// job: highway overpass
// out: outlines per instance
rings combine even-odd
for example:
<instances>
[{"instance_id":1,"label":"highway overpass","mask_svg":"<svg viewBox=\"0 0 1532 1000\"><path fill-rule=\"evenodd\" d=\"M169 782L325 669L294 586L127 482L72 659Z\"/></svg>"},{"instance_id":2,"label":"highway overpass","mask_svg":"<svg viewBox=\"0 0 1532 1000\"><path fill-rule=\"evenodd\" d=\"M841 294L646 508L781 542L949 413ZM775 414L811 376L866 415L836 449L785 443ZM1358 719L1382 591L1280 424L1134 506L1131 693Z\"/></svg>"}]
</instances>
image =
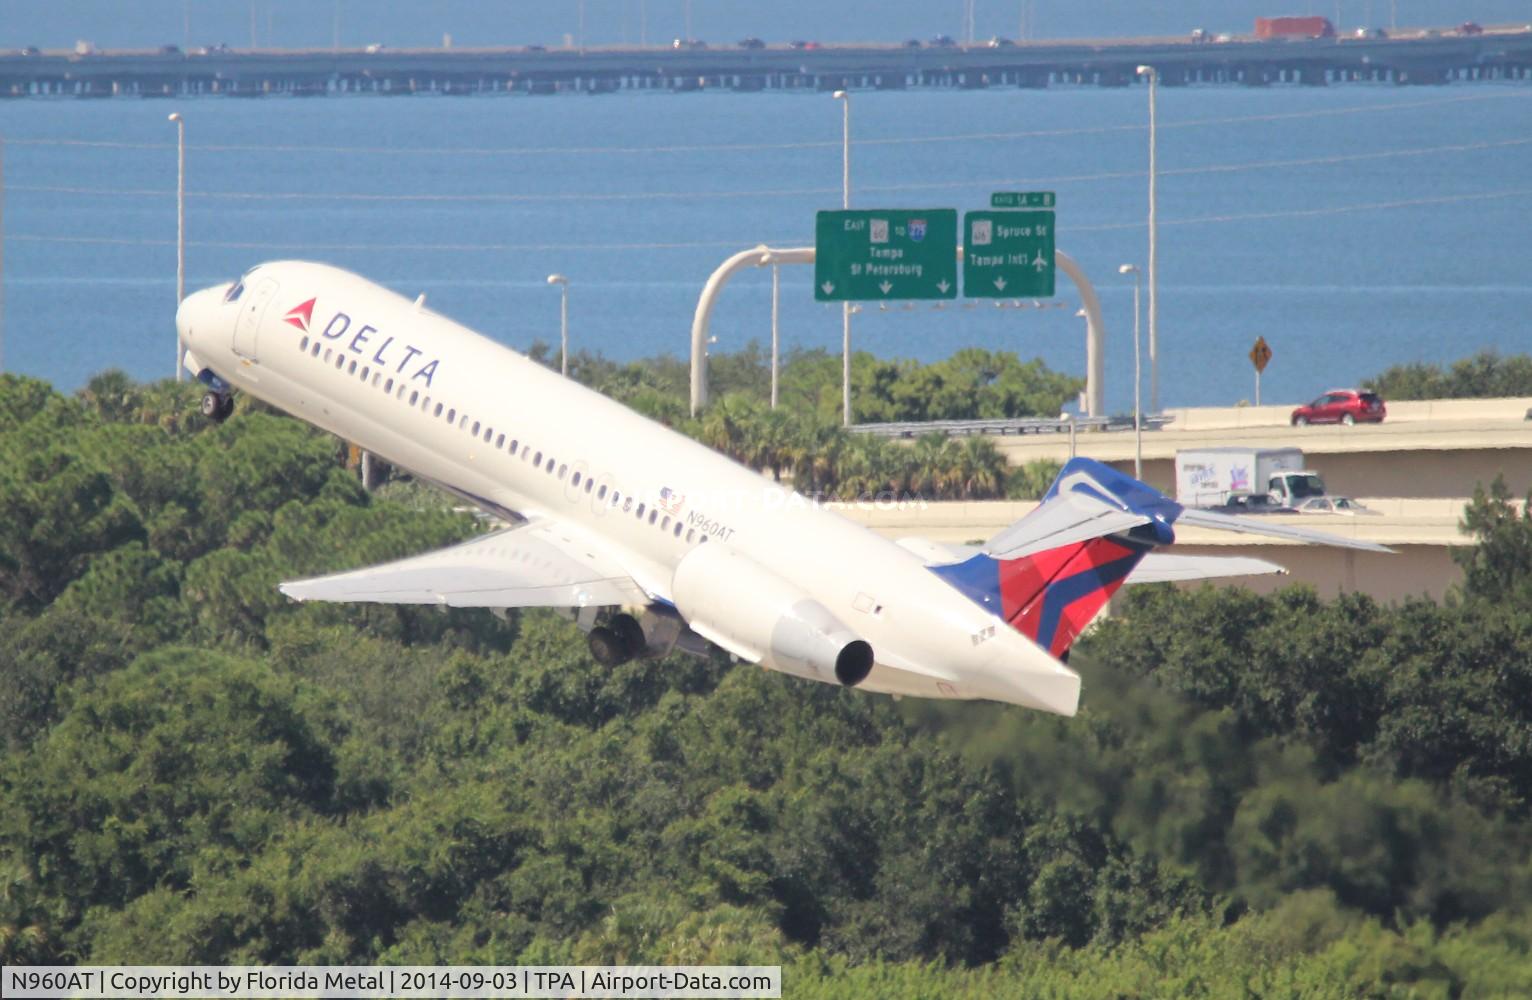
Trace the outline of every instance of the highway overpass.
<instances>
[{"instance_id":1,"label":"highway overpass","mask_svg":"<svg viewBox=\"0 0 1532 1000\"><path fill-rule=\"evenodd\" d=\"M1389 403L1387 421L1374 425L1290 427L1288 420L1292 405L1168 410L1165 415L1174 418L1161 429L1143 433L1144 480L1166 492L1174 493L1174 454L1181 449L1238 445L1302 447L1309 466L1323 475L1331 493L1358 497L1462 498L1471 495L1476 484L1490 482L1500 473L1518 498L1532 489L1532 397L1488 400L1447 400ZM1046 459L1062 463L1071 456L1068 434L1031 434L993 437L1011 465ZM1135 435L1116 431L1076 434L1076 451L1132 473Z\"/></svg>"},{"instance_id":2,"label":"highway overpass","mask_svg":"<svg viewBox=\"0 0 1532 1000\"><path fill-rule=\"evenodd\" d=\"M1451 557L1451 548L1474 543L1458 529L1462 511L1475 486L1502 474L1516 498L1524 497L1532 487L1532 398L1445 400L1390 403L1386 422L1376 425L1291 427L1291 405L1167 410L1168 424L1143 433L1144 479L1167 493L1174 494L1174 454L1181 449L1240 445L1301 447L1308 466L1321 473L1332 493L1360 498L1374 515L1268 515L1320 530L1388 545L1397 552L1386 555L1194 529L1179 529L1176 552L1257 556L1285 566L1291 575L1228 580L1264 593L1296 581L1312 585L1324 595L1357 590L1387 601L1422 595L1440 600L1462 577ZM847 516L888 537L918 536L951 543L981 543L1034 508L1026 501L830 505ZM1063 432L992 435L992 439L1013 465L1042 459L1062 463L1071 456L1071 437ZM1135 444L1131 431L1078 432L1074 450L1132 473Z\"/></svg>"}]
</instances>

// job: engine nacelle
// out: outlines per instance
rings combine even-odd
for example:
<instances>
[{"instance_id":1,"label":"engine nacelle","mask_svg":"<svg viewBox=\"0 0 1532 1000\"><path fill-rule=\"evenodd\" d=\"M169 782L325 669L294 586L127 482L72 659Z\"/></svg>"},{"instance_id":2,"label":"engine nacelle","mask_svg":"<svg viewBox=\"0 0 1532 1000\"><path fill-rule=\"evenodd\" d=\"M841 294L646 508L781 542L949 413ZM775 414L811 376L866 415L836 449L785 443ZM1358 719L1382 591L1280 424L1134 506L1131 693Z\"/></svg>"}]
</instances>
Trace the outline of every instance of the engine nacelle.
<instances>
[{"instance_id":1,"label":"engine nacelle","mask_svg":"<svg viewBox=\"0 0 1532 1000\"><path fill-rule=\"evenodd\" d=\"M682 559L673 576L672 593L677 608L695 631L735 653L758 659L767 667L808 679L851 686L862 683L875 663L873 648L836 618L825 606L762 565L722 544L710 543L697 546Z\"/></svg>"}]
</instances>

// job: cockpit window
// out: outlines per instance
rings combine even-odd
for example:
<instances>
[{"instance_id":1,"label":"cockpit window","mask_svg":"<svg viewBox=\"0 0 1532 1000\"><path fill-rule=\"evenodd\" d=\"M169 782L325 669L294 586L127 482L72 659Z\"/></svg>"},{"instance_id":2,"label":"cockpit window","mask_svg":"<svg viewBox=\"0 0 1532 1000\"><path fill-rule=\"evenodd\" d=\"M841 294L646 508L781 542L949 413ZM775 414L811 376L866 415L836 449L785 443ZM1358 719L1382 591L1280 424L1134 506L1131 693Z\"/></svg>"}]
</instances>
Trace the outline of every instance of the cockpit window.
<instances>
[{"instance_id":1,"label":"cockpit window","mask_svg":"<svg viewBox=\"0 0 1532 1000\"><path fill-rule=\"evenodd\" d=\"M234 283L225 296L224 303L230 303L238 300L242 294L244 289L244 282L241 280Z\"/></svg>"}]
</instances>

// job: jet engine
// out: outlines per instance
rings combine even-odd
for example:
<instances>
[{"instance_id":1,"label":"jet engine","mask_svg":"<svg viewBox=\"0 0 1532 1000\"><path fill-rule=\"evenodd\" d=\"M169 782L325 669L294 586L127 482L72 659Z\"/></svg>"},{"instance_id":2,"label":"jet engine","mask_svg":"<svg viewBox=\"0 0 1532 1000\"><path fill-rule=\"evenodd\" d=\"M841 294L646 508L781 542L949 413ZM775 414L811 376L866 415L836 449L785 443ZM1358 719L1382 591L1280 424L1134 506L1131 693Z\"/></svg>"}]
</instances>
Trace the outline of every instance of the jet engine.
<instances>
[{"instance_id":1,"label":"jet engine","mask_svg":"<svg viewBox=\"0 0 1532 1000\"><path fill-rule=\"evenodd\" d=\"M682 559L673 576L672 593L678 611L696 632L730 652L756 660L775 670L808 679L854 687L866 679L874 664L873 648L834 616L825 606L759 563L723 544L710 543L697 546Z\"/></svg>"}]
</instances>

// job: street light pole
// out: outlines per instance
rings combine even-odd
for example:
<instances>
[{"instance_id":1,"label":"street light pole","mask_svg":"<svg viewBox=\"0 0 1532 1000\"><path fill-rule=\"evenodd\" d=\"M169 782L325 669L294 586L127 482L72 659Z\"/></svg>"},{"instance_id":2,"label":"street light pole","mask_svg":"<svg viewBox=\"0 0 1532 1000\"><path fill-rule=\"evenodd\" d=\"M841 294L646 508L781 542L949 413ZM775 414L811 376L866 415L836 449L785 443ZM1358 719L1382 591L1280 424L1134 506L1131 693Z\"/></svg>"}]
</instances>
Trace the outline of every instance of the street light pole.
<instances>
[{"instance_id":1,"label":"street light pole","mask_svg":"<svg viewBox=\"0 0 1532 1000\"><path fill-rule=\"evenodd\" d=\"M1150 368L1150 412L1160 413L1158 369L1157 312L1157 77L1154 66L1137 66L1137 74L1147 78L1148 86L1149 185L1148 190L1148 348Z\"/></svg>"},{"instance_id":2,"label":"street light pole","mask_svg":"<svg viewBox=\"0 0 1532 1000\"><path fill-rule=\"evenodd\" d=\"M561 348L560 352L561 370L561 375L568 377L568 295L569 279L561 274L549 274L546 280L549 285L559 285L561 296L561 309L560 313L561 321Z\"/></svg>"},{"instance_id":3,"label":"street light pole","mask_svg":"<svg viewBox=\"0 0 1532 1000\"><path fill-rule=\"evenodd\" d=\"M779 265L773 263L772 268L771 344L771 365L770 408L774 410L778 403L779 349L779 309L780 275Z\"/></svg>"},{"instance_id":4,"label":"street light pole","mask_svg":"<svg viewBox=\"0 0 1532 1000\"><path fill-rule=\"evenodd\" d=\"M178 309L185 296L185 120L178 111L168 115L168 120L174 123L177 129L177 272L176 295ZM178 383L183 380L182 350L178 333L176 347L175 378Z\"/></svg>"},{"instance_id":5,"label":"street light pole","mask_svg":"<svg viewBox=\"0 0 1532 1000\"><path fill-rule=\"evenodd\" d=\"M841 307L841 423L848 427L852 426L852 303L842 302ZM852 208L852 95L844 90L835 90L835 100L841 102L841 208Z\"/></svg>"},{"instance_id":6,"label":"street light pole","mask_svg":"<svg viewBox=\"0 0 1532 1000\"><path fill-rule=\"evenodd\" d=\"M1133 306L1134 314L1134 418L1135 442L1135 478L1142 479L1142 413L1140 392L1141 380L1140 321L1140 270L1136 265L1124 264L1118 268L1120 274L1132 274L1134 281Z\"/></svg>"}]
</instances>

